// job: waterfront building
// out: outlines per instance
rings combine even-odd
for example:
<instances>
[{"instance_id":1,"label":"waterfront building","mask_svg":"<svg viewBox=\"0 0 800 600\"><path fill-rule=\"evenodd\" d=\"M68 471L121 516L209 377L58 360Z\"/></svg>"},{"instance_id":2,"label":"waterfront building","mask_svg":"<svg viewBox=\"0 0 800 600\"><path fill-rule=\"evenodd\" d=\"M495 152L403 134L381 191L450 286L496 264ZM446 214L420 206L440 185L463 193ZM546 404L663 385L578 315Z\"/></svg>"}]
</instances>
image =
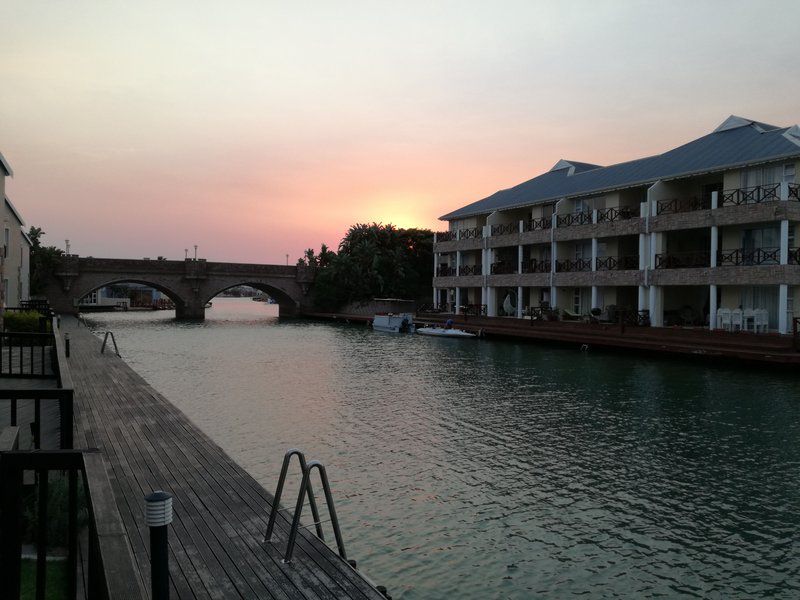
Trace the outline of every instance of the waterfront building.
<instances>
[{"instance_id":1,"label":"waterfront building","mask_svg":"<svg viewBox=\"0 0 800 600\"><path fill-rule=\"evenodd\" d=\"M709 134L661 154L607 166L561 159L544 174L439 217L448 223L448 230L434 235L434 305L456 313L470 310L491 316L522 317L538 307L554 308L566 316L612 315L622 309L636 311L653 326L679 325L789 332L796 305L800 307L800 188L796 178L800 163L800 126L778 127L732 115Z\"/></svg>"},{"instance_id":2,"label":"waterfront building","mask_svg":"<svg viewBox=\"0 0 800 600\"><path fill-rule=\"evenodd\" d=\"M2 212L3 229L2 248L0 248L0 266L2 285L2 298L3 306L20 306L21 302L29 299L30 252L32 245L31 241L23 229L25 224L19 212L5 192L5 177L13 176L13 172L5 157L0 153L0 195L3 199Z\"/></svg>"}]
</instances>

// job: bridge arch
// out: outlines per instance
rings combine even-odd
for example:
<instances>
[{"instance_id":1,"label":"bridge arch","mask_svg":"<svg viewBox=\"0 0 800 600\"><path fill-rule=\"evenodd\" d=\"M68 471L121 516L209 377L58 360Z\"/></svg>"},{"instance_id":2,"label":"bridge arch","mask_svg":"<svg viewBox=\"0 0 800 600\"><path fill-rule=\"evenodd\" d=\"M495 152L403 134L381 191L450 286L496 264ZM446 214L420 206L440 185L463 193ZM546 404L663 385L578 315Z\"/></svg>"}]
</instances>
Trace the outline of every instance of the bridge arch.
<instances>
[{"instance_id":1,"label":"bridge arch","mask_svg":"<svg viewBox=\"0 0 800 600\"><path fill-rule=\"evenodd\" d=\"M102 279L88 282L84 282L81 288L82 291L78 293L77 298L79 302L91 293L106 287L126 283L133 283L142 285L153 288L167 296L171 300L175 306L176 315L180 315L183 310L185 303L180 294L163 283L145 278L120 277L106 280Z\"/></svg>"},{"instance_id":2,"label":"bridge arch","mask_svg":"<svg viewBox=\"0 0 800 600\"><path fill-rule=\"evenodd\" d=\"M215 286L210 289L218 289L205 299L202 304L206 304L221 293L229 289L240 286L249 286L265 293L276 300L281 308L289 308L293 313L296 306L296 301L285 291L274 285L263 282L246 280L236 283L225 283L221 285L224 287Z\"/></svg>"}]
</instances>

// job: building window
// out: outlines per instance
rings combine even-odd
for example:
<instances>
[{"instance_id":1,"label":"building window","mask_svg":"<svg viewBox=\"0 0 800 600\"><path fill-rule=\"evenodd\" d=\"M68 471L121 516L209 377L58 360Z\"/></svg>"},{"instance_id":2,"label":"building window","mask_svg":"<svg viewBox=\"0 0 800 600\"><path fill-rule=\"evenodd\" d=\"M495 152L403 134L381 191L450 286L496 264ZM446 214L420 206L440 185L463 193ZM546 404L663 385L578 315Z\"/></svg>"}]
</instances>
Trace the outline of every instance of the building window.
<instances>
[{"instance_id":1,"label":"building window","mask_svg":"<svg viewBox=\"0 0 800 600\"><path fill-rule=\"evenodd\" d=\"M795 179L795 172L796 168L794 163L786 163L783 168L783 181L785 182L794 183Z\"/></svg>"}]
</instances>

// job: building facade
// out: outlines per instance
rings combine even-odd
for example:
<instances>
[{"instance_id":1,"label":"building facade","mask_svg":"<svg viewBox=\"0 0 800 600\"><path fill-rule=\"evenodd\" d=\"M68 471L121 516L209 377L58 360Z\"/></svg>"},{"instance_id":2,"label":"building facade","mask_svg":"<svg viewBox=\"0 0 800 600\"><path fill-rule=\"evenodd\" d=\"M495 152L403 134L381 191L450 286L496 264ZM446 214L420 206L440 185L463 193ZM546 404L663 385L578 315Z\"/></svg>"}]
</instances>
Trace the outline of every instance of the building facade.
<instances>
[{"instance_id":1,"label":"building facade","mask_svg":"<svg viewBox=\"0 0 800 600\"><path fill-rule=\"evenodd\" d=\"M2 245L0 249L0 267L2 284L0 291L3 306L19 306L21 302L29 299L30 281L30 253L32 244L23 228L25 224L19 212L5 193L5 178L13 175L13 171L4 157L0 153L0 195L3 199L2 208L2 222L3 232Z\"/></svg>"},{"instance_id":2,"label":"building facade","mask_svg":"<svg viewBox=\"0 0 800 600\"><path fill-rule=\"evenodd\" d=\"M663 154L605 167L561 159L549 172L444 215L449 230L435 234L434 305L456 313L470 308L491 316L521 317L534 307L554 307L563 315L613 314L621 310L638 311L654 326L684 325L730 328L730 319L745 318L733 328L790 332L796 306L800 307L800 188L797 177L800 166L800 127L777 127L732 115L711 133Z\"/></svg>"}]
</instances>

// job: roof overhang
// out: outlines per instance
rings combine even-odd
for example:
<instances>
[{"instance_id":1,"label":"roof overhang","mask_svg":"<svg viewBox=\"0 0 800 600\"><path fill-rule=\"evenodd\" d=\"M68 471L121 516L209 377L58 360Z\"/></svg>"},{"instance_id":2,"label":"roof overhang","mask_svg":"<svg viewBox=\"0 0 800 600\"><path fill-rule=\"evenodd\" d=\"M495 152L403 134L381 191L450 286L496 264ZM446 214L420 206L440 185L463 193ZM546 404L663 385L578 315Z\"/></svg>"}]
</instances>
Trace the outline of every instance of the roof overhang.
<instances>
[{"instance_id":1,"label":"roof overhang","mask_svg":"<svg viewBox=\"0 0 800 600\"><path fill-rule=\"evenodd\" d=\"M13 177L13 171L10 165L1 152L0 154L0 167L5 171L5 175Z\"/></svg>"},{"instance_id":2,"label":"roof overhang","mask_svg":"<svg viewBox=\"0 0 800 600\"><path fill-rule=\"evenodd\" d=\"M8 207L21 226L26 225L20 214L6 194L4 198L6 206Z\"/></svg>"}]
</instances>

